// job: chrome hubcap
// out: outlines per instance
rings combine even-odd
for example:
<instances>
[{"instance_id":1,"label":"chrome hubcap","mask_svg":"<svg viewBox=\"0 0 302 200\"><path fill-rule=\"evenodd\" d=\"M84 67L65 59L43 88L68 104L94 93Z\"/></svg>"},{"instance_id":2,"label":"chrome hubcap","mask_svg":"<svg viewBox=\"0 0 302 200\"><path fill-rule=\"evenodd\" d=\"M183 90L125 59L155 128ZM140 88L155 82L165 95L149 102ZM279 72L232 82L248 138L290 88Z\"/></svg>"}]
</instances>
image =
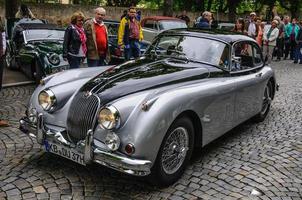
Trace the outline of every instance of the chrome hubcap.
<instances>
[{"instance_id":1,"label":"chrome hubcap","mask_svg":"<svg viewBox=\"0 0 302 200\"><path fill-rule=\"evenodd\" d=\"M261 113L263 116L267 110L268 109L271 102L270 91L270 87L267 85L265 89L264 95L263 98L263 103Z\"/></svg>"},{"instance_id":2,"label":"chrome hubcap","mask_svg":"<svg viewBox=\"0 0 302 200\"><path fill-rule=\"evenodd\" d=\"M169 135L164 145L163 152L161 160L162 162L163 170L168 174L172 174L176 172L182 165L186 157L188 149L189 149L189 137L188 132L185 128L181 127L178 127Z\"/></svg>"}]
</instances>

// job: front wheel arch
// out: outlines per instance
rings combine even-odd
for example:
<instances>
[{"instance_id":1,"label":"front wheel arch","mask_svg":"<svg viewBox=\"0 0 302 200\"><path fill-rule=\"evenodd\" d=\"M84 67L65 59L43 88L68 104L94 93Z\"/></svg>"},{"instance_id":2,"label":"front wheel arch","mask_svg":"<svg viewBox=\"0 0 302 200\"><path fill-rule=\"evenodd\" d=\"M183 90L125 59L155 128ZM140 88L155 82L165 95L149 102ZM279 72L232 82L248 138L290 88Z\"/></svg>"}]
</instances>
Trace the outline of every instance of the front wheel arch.
<instances>
[{"instance_id":1,"label":"front wheel arch","mask_svg":"<svg viewBox=\"0 0 302 200\"><path fill-rule=\"evenodd\" d=\"M194 147L195 136L193 122L187 116L183 115L176 118L170 126L165 135L162 141L158 152L156 158L155 162L151 169L151 173L149 176L149 181L153 184L159 186L167 186L173 183L178 180L183 173L186 167L190 160ZM183 158L178 158L179 154L181 155L183 151L176 150L176 155L174 155L173 151L175 145L176 149L180 148L184 148L181 144L174 144L174 142L170 143L169 139L172 138L174 139L176 137L170 136L174 134L179 128L185 130L187 136L187 140L174 140L176 141L187 141L187 149L185 154ZM169 156L176 156L176 159L183 159L181 165L176 164L176 169L173 169L173 163L172 166L172 171L170 174L167 170L167 166L162 159L166 156L166 152L171 152L170 145L172 145L172 154ZM168 151L164 150L168 148ZM174 163L174 160L171 161Z\"/></svg>"},{"instance_id":2,"label":"front wheel arch","mask_svg":"<svg viewBox=\"0 0 302 200\"><path fill-rule=\"evenodd\" d=\"M195 148L199 148L202 147L202 133L203 133L201 121L199 117L196 112L195 112L191 110L187 110L179 114L178 116L174 121L179 118L186 116L187 117L192 121L194 128L195 137L194 146Z\"/></svg>"}]
</instances>

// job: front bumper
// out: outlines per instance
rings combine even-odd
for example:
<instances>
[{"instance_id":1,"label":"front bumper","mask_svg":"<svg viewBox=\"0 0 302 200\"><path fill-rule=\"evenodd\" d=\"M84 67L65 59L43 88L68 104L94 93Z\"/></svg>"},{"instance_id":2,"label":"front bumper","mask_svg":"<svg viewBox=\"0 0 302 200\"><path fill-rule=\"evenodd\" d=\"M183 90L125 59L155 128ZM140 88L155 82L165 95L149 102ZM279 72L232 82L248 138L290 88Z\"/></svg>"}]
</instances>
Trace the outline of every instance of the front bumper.
<instances>
[{"instance_id":1,"label":"front bumper","mask_svg":"<svg viewBox=\"0 0 302 200\"><path fill-rule=\"evenodd\" d=\"M140 176L145 176L150 174L151 161L145 160L134 159L108 151L106 151L94 145L93 138L93 131L89 130L85 139L77 144L72 144L64 138L62 133L55 131L44 126L43 115L39 114L38 116L37 125L33 125L27 117L23 117L20 121L20 130L25 133L34 138L36 138L37 142L42 145L46 139L58 144L67 146L75 150L84 155L84 162L87 164L92 162L97 163L121 172L133 175Z\"/></svg>"}]
</instances>

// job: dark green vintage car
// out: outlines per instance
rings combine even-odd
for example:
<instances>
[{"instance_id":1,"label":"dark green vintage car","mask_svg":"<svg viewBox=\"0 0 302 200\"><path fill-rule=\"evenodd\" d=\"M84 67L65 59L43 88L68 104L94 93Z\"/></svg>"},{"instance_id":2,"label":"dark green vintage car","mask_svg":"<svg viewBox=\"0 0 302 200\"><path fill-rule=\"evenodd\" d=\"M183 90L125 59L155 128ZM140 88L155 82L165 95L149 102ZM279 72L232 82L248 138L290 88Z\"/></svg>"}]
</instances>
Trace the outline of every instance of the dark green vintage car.
<instances>
[{"instance_id":1,"label":"dark green vintage car","mask_svg":"<svg viewBox=\"0 0 302 200\"><path fill-rule=\"evenodd\" d=\"M14 28L12 35L8 42L8 49L6 53L6 67L11 68L20 69L27 76L37 82L41 81L41 78L49 74L55 73L69 68L68 61L64 61L62 55L63 51L64 29L61 29L51 24L45 24L41 22L33 23L27 21L26 23L17 23Z\"/></svg>"}]
</instances>

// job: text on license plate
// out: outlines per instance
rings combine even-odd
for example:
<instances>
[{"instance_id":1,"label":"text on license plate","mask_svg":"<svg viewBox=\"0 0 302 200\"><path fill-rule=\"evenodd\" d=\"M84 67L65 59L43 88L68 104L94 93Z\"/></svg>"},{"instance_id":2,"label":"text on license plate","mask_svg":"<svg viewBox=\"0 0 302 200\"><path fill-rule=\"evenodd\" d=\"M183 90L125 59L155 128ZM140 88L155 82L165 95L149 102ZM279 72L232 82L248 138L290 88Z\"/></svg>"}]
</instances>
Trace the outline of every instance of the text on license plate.
<instances>
[{"instance_id":1,"label":"text on license plate","mask_svg":"<svg viewBox=\"0 0 302 200\"><path fill-rule=\"evenodd\" d=\"M53 142L48 141L44 141L45 150L48 152L50 152L58 155L71 160L80 164L85 165L84 159L84 155L80 153L62 145L51 143Z\"/></svg>"}]
</instances>

